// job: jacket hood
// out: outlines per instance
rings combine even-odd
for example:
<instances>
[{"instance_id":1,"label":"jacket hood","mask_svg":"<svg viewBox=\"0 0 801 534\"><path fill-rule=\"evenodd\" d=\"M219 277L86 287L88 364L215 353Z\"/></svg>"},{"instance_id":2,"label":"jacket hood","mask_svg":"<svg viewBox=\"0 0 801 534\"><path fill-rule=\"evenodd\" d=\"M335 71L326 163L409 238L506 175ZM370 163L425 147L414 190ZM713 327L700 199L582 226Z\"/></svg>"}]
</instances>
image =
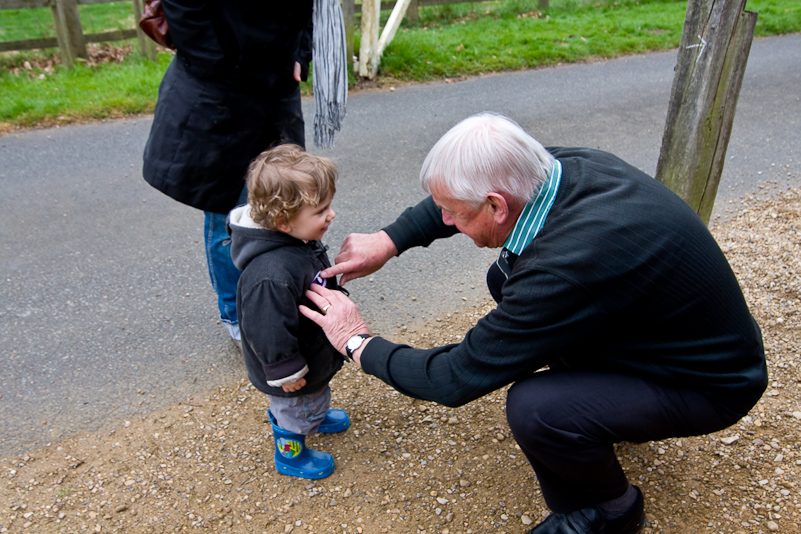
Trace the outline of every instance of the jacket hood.
<instances>
[{"instance_id":1,"label":"jacket hood","mask_svg":"<svg viewBox=\"0 0 801 534\"><path fill-rule=\"evenodd\" d=\"M282 232L265 229L253 221L251 214L251 208L248 204L233 209L229 214L227 224L229 233L231 237L231 254L234 265L242 272L254 257L281 247L303 245L302 241Z\"/></svg>"}]
</instances>

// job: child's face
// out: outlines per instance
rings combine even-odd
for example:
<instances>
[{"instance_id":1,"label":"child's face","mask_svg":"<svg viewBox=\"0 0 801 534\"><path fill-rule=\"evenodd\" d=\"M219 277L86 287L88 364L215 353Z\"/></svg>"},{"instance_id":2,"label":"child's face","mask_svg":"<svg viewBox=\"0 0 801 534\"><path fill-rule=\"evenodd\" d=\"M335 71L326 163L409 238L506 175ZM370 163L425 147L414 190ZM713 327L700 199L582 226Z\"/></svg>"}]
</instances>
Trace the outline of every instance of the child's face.
<instances>
[{"instance_id":1,"label":"child's face","mask_svg":"<svg viewBox=\"0 0 801 534\"><path fill-rule=\"evenodd\" d=\"M301 211L286 223L278 224L278 229L298 239L308 241L321 240L336 215L331 206L333 194L329 194L327 198L317 206L304 206Z\"/></svg>"}]
</instances>

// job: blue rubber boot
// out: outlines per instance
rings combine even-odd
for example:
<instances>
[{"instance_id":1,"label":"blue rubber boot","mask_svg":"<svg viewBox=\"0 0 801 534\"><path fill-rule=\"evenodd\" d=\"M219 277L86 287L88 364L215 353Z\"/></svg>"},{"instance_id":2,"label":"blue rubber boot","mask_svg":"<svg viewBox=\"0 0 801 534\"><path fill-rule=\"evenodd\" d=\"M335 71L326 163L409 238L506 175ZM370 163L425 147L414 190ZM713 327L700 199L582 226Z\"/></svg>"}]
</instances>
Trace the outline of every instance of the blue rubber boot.
<instances>
[{"instance_id":1,"label":"blue rubber boot","mask_svg":"<svg viewBox=\"0 0 801 534\"><path fill-rule=\"evenodd\" d=\"M349 417L345 411L338 409L329 409L325 418L318 428L318 432L328 434L341 432L347 429L350 425Z\"/></svg>"},{"instance_id":2,"label":"blue rubber boot","mask_svg":"<svg viewBox=\"0 0 801 534\"><path fill-rule=\"evenodd\" d=\"M272 425L275 442L275 462L277 471L282 474L307 479L321 479L330 475L335 469L334 458L329 454L309 449L305 446L305 436L288 431L278 426L272 413L267 411Z\"/></svg>"}]
</instances>

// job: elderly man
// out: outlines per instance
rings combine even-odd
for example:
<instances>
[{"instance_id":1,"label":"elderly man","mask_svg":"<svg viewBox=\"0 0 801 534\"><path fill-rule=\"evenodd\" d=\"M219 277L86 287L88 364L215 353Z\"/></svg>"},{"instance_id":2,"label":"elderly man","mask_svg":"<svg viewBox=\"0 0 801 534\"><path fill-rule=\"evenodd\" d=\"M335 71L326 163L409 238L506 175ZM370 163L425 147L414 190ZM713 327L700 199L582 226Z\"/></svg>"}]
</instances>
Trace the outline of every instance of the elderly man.
<instances>
[{"instance_id":1,"label":"elderly man","mask_svg":"<svg viewBox=\"0 0 801 534\"><path fill-rule=\"evenodd\" d=\"M302 306L301 311L320 325L334 346L360 364L364 370L409 396L457 407L513 382L507 396L507 416L512 433L536 472L546 503L553 513L529 532L536 534L627 534L641 531L644 521L643 493L628 482L614 452L613 444L624 441L640 442L709 433L731 426L755 405L767 385L767 374L761 336L730 266L703 222L683 201L657 181L611 154L586 148L545 148L507 117L483 113L460 122L437 142L422 165L421 182L430 197L401 214L396 222L376 234L350 234L334 266L322 275L343 274L342 282L374 272L394 255L460 231L481 247L502 247L498 260L491 266L486 280L498 307L479 321L461 343L422 351L371 336L356 306L342 294L317 287L307 293L323 314Z\"/></svg>"}]
</instances>

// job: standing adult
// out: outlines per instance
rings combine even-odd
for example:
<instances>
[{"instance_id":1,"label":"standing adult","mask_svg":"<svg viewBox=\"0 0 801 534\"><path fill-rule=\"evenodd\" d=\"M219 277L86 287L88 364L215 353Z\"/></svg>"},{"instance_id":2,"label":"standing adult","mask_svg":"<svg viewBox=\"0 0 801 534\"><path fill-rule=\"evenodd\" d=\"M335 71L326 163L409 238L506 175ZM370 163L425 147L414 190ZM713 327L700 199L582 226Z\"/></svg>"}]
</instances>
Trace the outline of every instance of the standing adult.
<instances>
[{"instance_id":1,"label":"standing adult","mask_svg":"<svg viewBox=\"0 0 801 534\"><path fill-rule=\"evenodd\" d=\"M354 303L341 294L316 287L307 294L326 315L301 307L301 311L322 326L333 345L372 374L406 395L457 407L513 382L507 397L507 418L513 434L537 474L545 502L554 513L529 532L536 534L628 534L640 531L645 520L642 491L628 482L612 447L622 441L640 442L708 433L731 426L754 406L766 387L767 377L761 334L727 260L701 219L678 197L660 183L610 153L584 148L545 148L508 118L485 113L460 122L437 142L422 165L421 182L430 197L401 214L395 222L376 234L350 234L328 275L342 274L343 282L375 271L394 255L461 231L481 247L501 247L500 256L488 271L487 282L498 307L476 323L461 343L421 351L371 335Z\"/></svg>"},{"instance_id":2,"label":"standing adult","mask_svg":"<svg viewBox=\"0 0 801 534\"><path fill-rule=\"evenodd\" d=\"M313 0L281 2L162 0L170 35L177 51L162 80L152 128L145 148L143 173L147 182L172 198L204 212L204 240L210 279L217 294L220 318L237 346L240 339L236 308L236 289L240 271L232 264L225 220L229 211L246 200L245 173L250 162L264 150L278 143L292 143L306 147L299 82L307 79L312 54ZM332 28L319 28L324 36L340 35L341 14L339 10L339 17L325 17ZM328 133L330 142L333 134L316 124L314 129ZM337 55L322 55L323 62Z\"/></svg>"}]
</instances>

